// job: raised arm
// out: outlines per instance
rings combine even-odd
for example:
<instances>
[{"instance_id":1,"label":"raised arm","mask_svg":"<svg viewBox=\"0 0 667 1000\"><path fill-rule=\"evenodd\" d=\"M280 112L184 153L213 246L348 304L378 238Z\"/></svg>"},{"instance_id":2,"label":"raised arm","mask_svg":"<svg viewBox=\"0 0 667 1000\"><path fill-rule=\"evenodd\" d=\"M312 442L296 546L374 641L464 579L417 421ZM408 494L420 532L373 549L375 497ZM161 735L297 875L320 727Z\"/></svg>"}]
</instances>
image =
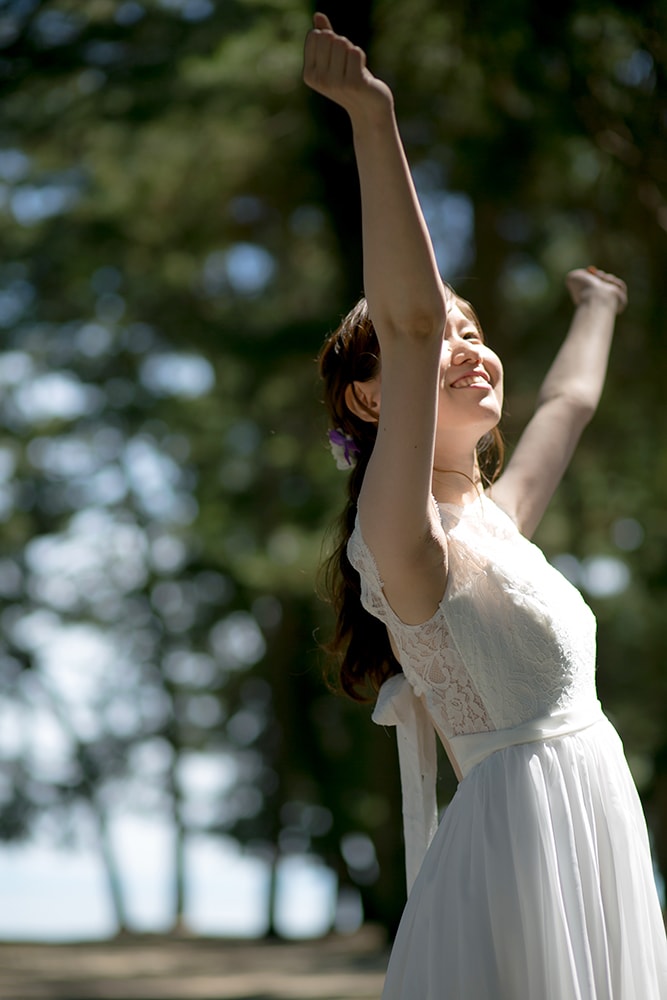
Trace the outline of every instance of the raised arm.
<instances>
[{"instance_id":1,"label":"raised arm","mask_svg":"<svg viewBox=\"0 0 667 1000\"><path fill-rule=\"evenodd\" d=\"M315 14L314 29L307 36L304 61L304 80L312 88L342 106L350 116L361 189L362 207L365 293L376 330L381 338L394 332L413 334L442 334L445 316L445 298L429 236L422 215L398 131L391 90L367 70L365 53L345 38L334 33L325 14Z\"/></svg>"},{"instance_id":2,"label":"raised arm","mask_svg":"<svg viewBox=\"0 0 667 1000\"><path fill-rule=\"evenodd\" d=\"M506 470L491 490L491 495L515 520L521 531L528 537L532 535L564 473L583 430L596 410L603 388L616 317L625 307L627 300L626 286L619 278L594 268L574 270L568 274L566 282L575 306L575 312L567 335L540 389L535 413L522 435Z\"/></svg>"},{"instance_id":3,"label":"raised arm","mask_svg":"<svg viewBox=\"0 0 667 1000\"><path fill-rule=\"evenodd\" d=\"M381 349L381 379L354 385L366 408L357 414L364 419L375 412L379 417L376 443L364 479L359 503L362 531L376 559L388 598L399 615L407 621L423 621L435 608L444 590L446 576L444 535L430 500L438 389L439 364L446 313L445 292L398 131L390 89L369 72L363 51L335 33L325 15L316 14L305 47L304 80L310 87L344 107L350 117L361 188L365 293Z\"/></svg>"}]
</instances>

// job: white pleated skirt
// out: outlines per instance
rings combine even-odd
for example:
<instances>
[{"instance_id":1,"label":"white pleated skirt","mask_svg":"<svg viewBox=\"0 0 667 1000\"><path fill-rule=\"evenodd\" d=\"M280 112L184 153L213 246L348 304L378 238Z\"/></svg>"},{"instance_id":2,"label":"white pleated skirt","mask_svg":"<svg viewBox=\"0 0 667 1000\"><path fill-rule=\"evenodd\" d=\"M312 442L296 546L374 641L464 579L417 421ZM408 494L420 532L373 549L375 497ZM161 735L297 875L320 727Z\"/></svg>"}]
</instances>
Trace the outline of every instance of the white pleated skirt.
<instances>
[{"instance_id":1,"label":"white pleated skirt","mask_svg":"<svg viewBox=\"0 0 667 1000\"><path fill-rule=\"evenodd\" d=\"M643 811L617 733L605 717L596 724L571 735L507 747L486 758L463 779L442 820L409 897L391 954L382 1000L667 1000L667 941L654 878Z\"/></svg>"}]
</instances>

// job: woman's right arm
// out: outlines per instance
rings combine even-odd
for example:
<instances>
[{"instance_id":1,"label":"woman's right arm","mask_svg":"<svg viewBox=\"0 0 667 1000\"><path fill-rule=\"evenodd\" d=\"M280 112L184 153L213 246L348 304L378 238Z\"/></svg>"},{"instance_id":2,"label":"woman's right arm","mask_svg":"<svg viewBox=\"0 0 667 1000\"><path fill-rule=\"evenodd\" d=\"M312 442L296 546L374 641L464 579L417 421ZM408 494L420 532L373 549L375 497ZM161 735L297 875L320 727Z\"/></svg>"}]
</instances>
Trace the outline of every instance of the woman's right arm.
<instances>
[{"instance_id":1,"label":"woman's right arm","mask_svg":"<svg viewBox=\"0 0 667 1000\"><path fill-rule=\"evenodd\" d=\"M381 385L366 387L381 407L375 448L365 476L359 506L363 534L375 557L389 602L404 621L421 622L436 609L446 582L445 539L430 498L437 405L439 364L446 313L445 292L398 131L391 92L367 70L364 52L333 32L326 16L317 13L305 47L304 80L310 87L341 105L350 116L361 189L365 292L381 348Z\"/></svg>"},{"instance_id":2,"label":"woman's right arm","mask_svg":"<svg viewBox=\"0 0 667 1000\"><path fill-rule=\"evenodd\" d=\"M361 188L362 206L365 293L376 329L384 334L441 335L445 317L445 298L430 240L417 198L395 119L393 97L388 87L368 71L364 52L346 39L334 33L325 15L315 14L315 27L308 35L305 51L304 80L312 88L342 106L350 116Z\"/></svg>"}]
</instances>

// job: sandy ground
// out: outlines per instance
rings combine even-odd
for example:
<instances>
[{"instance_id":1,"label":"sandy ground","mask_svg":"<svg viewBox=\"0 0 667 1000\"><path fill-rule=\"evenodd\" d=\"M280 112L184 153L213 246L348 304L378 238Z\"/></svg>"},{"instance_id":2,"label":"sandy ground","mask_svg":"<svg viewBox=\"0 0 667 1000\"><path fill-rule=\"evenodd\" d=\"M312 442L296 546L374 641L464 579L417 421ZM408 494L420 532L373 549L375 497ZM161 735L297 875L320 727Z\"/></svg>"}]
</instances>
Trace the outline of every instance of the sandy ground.
<instances>
[{"instance_id":1,"label":"sandy ground","mask_svg":"<svg viewBox=\"0 0 667 1000\"><path fill-rule=\"evenodd\" d=\"M0 943L0 1000L140 1000L318 1000L379 1000L388 953L381 932L368 926L352 937L330 937L322 940L297 943L235 941L181 937L125 937L108 942L56 945L21 943Z\"/></svg>"}]
</instances>

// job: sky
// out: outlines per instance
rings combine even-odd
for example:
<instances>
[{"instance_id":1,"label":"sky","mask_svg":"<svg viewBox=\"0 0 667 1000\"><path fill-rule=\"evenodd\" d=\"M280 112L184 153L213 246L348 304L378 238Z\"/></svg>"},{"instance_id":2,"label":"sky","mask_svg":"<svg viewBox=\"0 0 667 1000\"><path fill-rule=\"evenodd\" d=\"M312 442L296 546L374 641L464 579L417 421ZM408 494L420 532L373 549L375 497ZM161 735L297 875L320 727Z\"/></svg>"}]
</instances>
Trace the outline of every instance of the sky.
<instances>
[{"instance_id":1,"label":"sky","mask_svg":"<svg viewBox=\"0 0 667 1000\"><path fill-rule=\"evenodd\" d=\"M116 927L99 854L89 847L61 848L39 841L0 849L0 940L66 941L103 939L114 935ZM264 934L267 924L268 869L264 862L246 855L229 839L201 836L191 838L186 860L187 886L186 922L191 931L205 936L254 937ZM127 816L113 823L112 836L121 866L130 923L133 931L158 933L169 930L170 912L171 833L167 825L155 819ZM276 925L284 937L307 938L328 932L335 920L336 875L313 858L296 857L285 860L279 870ZM348 929L355 929L354 906L342 917Z\"/></svg>"}]
</instances>

